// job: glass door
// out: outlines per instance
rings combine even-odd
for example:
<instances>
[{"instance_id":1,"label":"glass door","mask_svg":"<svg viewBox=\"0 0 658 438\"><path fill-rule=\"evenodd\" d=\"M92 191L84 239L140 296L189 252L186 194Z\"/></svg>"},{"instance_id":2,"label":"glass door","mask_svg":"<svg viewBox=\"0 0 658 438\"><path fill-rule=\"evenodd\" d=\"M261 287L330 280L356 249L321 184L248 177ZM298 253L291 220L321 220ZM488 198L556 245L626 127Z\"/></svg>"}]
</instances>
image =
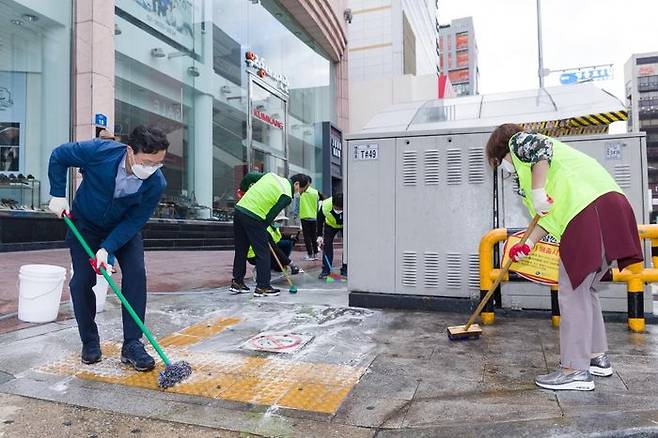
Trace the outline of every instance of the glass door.
<instances>
[{"instance_id":1,"label":"glass door","mask_svg":"<svg viewBox=\"0 0 658 438\"><path fill-rule=\"evenodd\" d=\"M287 96L265 82L253 74L249 74L249 98L248 137L249 169L264 172L274 172L287 178L288 167L287 122Z\"/></svg>"}]
</instances>

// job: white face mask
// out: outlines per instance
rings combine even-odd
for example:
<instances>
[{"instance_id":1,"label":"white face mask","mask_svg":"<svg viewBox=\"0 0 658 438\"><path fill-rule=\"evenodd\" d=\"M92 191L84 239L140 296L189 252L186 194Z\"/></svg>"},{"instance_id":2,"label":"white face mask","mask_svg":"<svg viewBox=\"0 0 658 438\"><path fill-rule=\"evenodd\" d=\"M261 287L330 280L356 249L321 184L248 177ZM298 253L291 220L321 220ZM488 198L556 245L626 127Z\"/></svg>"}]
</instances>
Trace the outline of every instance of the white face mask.
<instances>
[{"instance_id":1,"label":"white face mask","mask_svg":"<svg viewBox=\"0 0 658 438\"><path fill-rule=\"evenodd\" d=\"M342 214L343 211L342 210L338 210L334 209L334 212L337 214Z\"/></svg>"},{"instance_id":2,"label":"white face mask","mask_svg":"<svg viewBox=\"0 0 658 438\"><path fill-rule=\"evenodd\" d=\"M132 171L135 176L140 179L144 180L148 178L159 169L163 165L151 166L146 166L139 164L134 164L132 167Z\"/></svg>"},{"instance_id":3,"label":"white face mask","mask_svg":"<svg viewBox=\"0 0 658 438\"><path fill-rule=\"evenodd\" d=\"M162 167L162 163L155 166L148 166L141 164L136 164L134 160L134 156L133 154L132 159L131 171L138 179L144 180L148 178L160 168Z\"/></svg>"},{"instance_id":4,"label":"white face mask","mask_svg":"<svg viewBox=\"0 0 658 438\"><path fill-rule=\"evenodd\" d=\"M505 172L512 174L516 173L516 170L513 164L507 160L505 159L503 159L500 165Z\"/></svg>"}]
</instances>

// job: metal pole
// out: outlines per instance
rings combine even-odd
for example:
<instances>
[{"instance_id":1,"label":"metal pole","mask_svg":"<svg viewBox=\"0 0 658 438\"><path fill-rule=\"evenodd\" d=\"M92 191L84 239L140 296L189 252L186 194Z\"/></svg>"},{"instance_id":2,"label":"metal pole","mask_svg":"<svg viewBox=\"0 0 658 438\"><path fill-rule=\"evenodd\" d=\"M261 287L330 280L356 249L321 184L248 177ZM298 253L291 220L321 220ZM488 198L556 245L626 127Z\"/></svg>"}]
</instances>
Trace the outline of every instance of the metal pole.
<instances>
[{"instance_id":1,"label":"metal pole","mask_svg":"<svg viewBox=\"0 0 658 438\"><path fill-rule=\"evenodd\" d=\"M537 22L538 44L538 67L539 87L544 89L543 66L542 36L541 15L541 0L537 0Z\"/></svg>"}]
</instances>

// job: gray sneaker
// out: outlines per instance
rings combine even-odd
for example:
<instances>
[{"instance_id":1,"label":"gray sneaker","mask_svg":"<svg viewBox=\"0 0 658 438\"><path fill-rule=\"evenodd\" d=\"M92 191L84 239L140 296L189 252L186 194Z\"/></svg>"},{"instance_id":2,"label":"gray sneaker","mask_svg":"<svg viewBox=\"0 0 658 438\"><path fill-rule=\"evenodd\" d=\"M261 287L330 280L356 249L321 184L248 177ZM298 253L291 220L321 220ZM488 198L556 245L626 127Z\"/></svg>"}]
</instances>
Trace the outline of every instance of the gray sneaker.
<instances>
[{"instance_id":1,"label":"gray sneaker","mask_svg":"<svg viewBox=\"0 0 658 438\"><path fill-rule=\"evenodd\" d=\"M605 353L595 358L592 358L590 362L589 372L595 376L610 377L613 373L612 367L609 359L606 353Z\"/></svg>"},{"instance_id":2,"label":"gray sneaker","mask_svg":"<svg viewBox=\"0 0 658 438\"><path fill-rule=\"evenodd\" d=\"M570 372L560 368L549 374L537 376L535 380L536 385L543 388L554 390L570 390L589 391L594 390L595 387L593 379L589 371L581 371L581 370Z\"/></svg>"}]
</instances>

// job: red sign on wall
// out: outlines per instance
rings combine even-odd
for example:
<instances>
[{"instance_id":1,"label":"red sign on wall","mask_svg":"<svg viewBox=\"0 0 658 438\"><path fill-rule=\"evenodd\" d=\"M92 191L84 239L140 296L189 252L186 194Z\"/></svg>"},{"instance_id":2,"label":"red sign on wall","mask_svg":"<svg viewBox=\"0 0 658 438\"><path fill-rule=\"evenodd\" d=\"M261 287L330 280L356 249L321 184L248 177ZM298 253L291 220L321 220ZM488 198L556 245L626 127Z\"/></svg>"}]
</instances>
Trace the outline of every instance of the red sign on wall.
<instances>
[{"instance_id":1,"label":"red sign on wall","mask_svg":"<svg viewBox=\"0 0 658 438\"><path fill-rule=\"evenodd\" d=\"M255 117L269 125L279 129L284 129L284 123L270 115L259 110L254 109L253 113Z\"/></svg>"}]
</instances>

